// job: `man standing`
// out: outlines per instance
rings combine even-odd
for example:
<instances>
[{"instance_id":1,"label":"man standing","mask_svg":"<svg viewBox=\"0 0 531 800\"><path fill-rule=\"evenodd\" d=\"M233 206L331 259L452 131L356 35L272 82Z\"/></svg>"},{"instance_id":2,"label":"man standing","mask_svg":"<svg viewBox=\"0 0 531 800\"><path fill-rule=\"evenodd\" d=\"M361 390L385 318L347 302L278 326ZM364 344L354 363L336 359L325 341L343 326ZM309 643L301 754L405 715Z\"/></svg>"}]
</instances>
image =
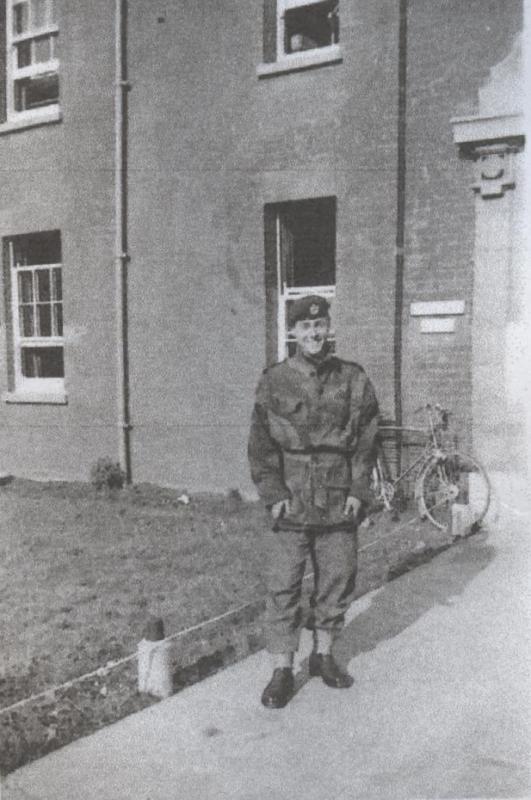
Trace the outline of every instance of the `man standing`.
<instances>
[{"instance_id":1,"label":"man standing","mask_svg":"<svg viewBox=\"0 0 531 800\"><path fill-rule=\"evenodd\" d=\"M267 648L275 660L273 675L262 695L262 703L268 708L282 708L289 700L293 691L293 658L298 646L302 616L300 603L302 581L307 557L313 561L315 579L313 598L316 648L309 658L310 675L320 675L326 684L335 688L346 688L352 685L352 677L341 670L331 654L333 641L343 626L345 612L353 598L357 559L357 520L363 504L369 500L369 479L377 424L378 406L372 385L359 365L339 359L331 352L328 340L330 326L329 303L320 296L311 295L295 301L291 310L289 327L296 341L296 355L265 370L258 385L252 419L248 450L252 477L261 498L270 510L274 524L269 553L268 598L265 622Z\"/></svg>"}]
</instances>

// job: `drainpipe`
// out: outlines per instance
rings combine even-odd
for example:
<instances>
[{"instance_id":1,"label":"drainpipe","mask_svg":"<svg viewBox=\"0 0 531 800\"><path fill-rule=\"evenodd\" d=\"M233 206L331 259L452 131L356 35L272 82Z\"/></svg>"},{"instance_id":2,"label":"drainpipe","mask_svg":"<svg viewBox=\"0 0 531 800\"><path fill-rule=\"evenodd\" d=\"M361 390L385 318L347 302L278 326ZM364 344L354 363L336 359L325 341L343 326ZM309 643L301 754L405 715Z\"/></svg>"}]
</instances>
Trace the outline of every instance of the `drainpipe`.
<instances>
[{"instance_id":1,"label":"drainpipe","mask_svg":"<svg viewBox=\"0 0 531 800\"><path fill-rule=\"evenodd\" d=\"M127 93L129 86L127 79L126 38L127 5L125 0L116 0L115 5L115 285L117 388L117 419L119 442L119 458L121 466L125 473L127 484L132 482L131 450L130 441L131 434L128 343L128 322L127 285L129 259L127 237Z\"/></svg>"},{"instance_id":2,"label":"drainpipe","mask_svg":"<svg viewBox=\"0 0 531 800\"><path fill-rule=\"evenodd\" d=\"M406 97L407 65L407 28L408 0L400 0L399 7L398 93L397 148L397 200L396 223L395 290L394 341L394 404L396 425L401 426L403 422L402 405L402 349L404 270L406 165ZM398 431L397 451L398 469L401 469L401 435Z\"/></svg>"}]
</instances>

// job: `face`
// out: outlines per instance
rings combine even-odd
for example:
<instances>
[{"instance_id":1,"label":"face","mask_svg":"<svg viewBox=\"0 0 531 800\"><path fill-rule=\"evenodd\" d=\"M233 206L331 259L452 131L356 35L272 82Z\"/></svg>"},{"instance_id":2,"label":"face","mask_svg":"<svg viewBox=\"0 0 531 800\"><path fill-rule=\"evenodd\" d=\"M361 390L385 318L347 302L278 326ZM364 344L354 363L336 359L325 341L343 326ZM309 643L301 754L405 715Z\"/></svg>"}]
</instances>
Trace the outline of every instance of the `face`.
<instances>
[{"instance_id":1,"label":"face","mask_svg":"<svg viewBox=\"0 0 531 800\"><path fill-rule=\"evenodd\" d=\"M316 356L320 354L326 342L330 327L330 321L328 317L321 317L314 319L298 320L292 330L298 346L303 355L312 356Z\"/></svg>"}]
</instances>

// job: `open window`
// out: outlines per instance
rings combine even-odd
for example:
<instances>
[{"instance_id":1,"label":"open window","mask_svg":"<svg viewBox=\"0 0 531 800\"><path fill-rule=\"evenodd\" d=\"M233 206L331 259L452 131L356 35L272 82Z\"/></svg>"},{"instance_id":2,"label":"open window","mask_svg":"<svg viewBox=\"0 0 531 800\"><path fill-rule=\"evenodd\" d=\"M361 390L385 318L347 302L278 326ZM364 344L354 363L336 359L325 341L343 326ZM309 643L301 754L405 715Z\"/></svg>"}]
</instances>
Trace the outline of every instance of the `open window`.
<instances>
[{"instance_id":1,"label":"open window","mask_svg":"<svg viewBox=\"0 0 531 800\"><path fill-rule=\"evenodd\" d=\"M284 202L266 206L265 222L266 226L266 285L268 302L275 311L268 310L269 324L274 326L276 343L276 358L280 360L293 353L295 346L288 327L289 309L295 300L308 294L316 294L326 297L332 305L336 292L336 199L332 197ZM330 339L334 343L333 331Z\"/></svg>"},{"instance_id":2,"label":"open window","mask_svg":"<svg viewBox=\"0 0 531 800\"><path fill-rule=\"evenodd\" d=\"M295 70L340 61L341 53L339 46L340 21L339 14L339 0L264 0L264 62L258 70L259 74L265 76L279 72Z\"/></svg>"},{"instance_id":3,"label":"open window","mask_svg":"<svg viewBox=\"0 0 531 800\"><path fill-rule=\"evenodd\" d=\"M325 0L321 2L301 2L301 0L278 0L279 6L279 14L278 25L279 33L280 57L294 53L327 47L339 43L339 16L337 0Z\"/></svg>"},{"instance_id":4,"label":"open window","mask_svg":"<svg viewBox=\"0 0 531 800\"><path fill-rule=\"evenodd\" d=\"M6 9L7 81L7 114L8 120L31 118L49 115L51 111L58 111L59 97L59 64L57 52L58 28L55 16L55 0L7 0Z\"/></svg>"},{"instance_id":5,"label":"open window","mask_svg":"<svg viewBox=\"0 0 531 800\"><path fill-rule=\"evenodd\" d=\"M12 336L11 346L13 363L14 389L17 394L51 394L64 392L64 350L61 239L59 231L50 231L17 236L4 240L4 250L7 255L6 282L11 288L8 314Z\"/></svg>"}]
</instances>

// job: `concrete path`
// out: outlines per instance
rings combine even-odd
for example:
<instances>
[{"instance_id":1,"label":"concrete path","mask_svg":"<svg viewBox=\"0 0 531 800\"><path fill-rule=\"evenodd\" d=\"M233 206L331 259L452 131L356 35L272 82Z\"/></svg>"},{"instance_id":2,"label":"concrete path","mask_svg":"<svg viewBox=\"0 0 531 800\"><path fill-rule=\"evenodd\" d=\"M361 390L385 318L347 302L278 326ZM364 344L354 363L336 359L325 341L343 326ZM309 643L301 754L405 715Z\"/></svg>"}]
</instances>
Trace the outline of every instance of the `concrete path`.
<instances>
[{"instance_id":1,"label":"concrete path","mask_svg":"<svg viewBox=\"0 0 531 800\"><path fill-rule=\"evenodd\" d=\"M1 800L264 800L331 800L425 798L530 798L531 684L528 662L531 653L530 538L528 509L519 506L506 510L489 532L480 534L354 604L340 653L356 680L350 691L331 691L316 679L308 680L303 665L298 678L300 690L282 712L262 709L258 696L269 675L269 660L263 652L165 701L19 770L5 780Z\"/></svg>"}]
</instances>

